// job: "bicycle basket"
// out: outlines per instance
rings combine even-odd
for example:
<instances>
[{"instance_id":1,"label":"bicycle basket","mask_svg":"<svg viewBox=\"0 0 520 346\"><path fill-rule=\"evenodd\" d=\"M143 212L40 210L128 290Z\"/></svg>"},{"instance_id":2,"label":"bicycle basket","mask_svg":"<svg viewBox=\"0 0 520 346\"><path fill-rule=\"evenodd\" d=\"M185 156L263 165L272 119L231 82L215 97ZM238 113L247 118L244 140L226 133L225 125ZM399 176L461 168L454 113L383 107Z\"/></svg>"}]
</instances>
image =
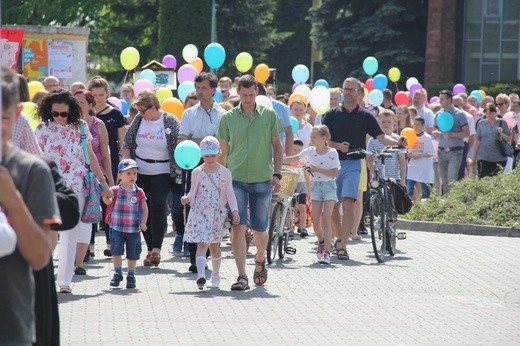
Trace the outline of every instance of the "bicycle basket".
<instances>
[{"instance_id":1,"label":"bicycle basket","mask_svg":"<svg viewBox=\"0 0 520 346\"><path fill-rule=\"evenodd\" d=\"M296 189L297 184L299 177L299 173L293 171L283 170L282 173L281 187L279 193L277 194L292 196L294 193Z\"/></svg>"}]
</instances>

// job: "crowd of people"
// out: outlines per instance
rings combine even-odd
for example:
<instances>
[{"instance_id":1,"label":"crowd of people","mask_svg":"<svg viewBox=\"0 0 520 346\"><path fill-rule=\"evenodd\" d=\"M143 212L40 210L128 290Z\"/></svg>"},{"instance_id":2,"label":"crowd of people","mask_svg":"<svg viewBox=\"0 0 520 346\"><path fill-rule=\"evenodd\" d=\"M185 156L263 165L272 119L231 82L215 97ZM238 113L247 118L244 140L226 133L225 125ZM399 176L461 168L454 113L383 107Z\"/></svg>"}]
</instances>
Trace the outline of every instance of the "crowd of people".
<instances>
[{"instance_id":1,"label":"crowd of people","mask_svg":"<svg viewBox=\"0 0 520 346\"><path fill-rule=\"evenodd\" d=\"M322 264L350 259L347 244L367 234L363 221L364 203L369 177L378 163L369 156L348 154L357 149L380 150L386 146L406 146L386 162L385 175L406 187L409 195L417 202L433 193L448 195L455 181L474 176L482 178L513 169L520 139L516 118L520 110L518 94L498 94L495 99L486 97L480 104L475 96L441 90L438 103L428 104L426 90L419 90L409 97L409 105L395 106L391 89L383 90L384 100L380 107L371 105L365 93L365 84L349 76L340 87L330 88L330 107L325 113L316 114L305 98L291 98L277 94L274 86L260 85L251 74L234 79L203 72L195 78L195 91L186 97L184 114L179 118L164 111L154 91L144 90L135 96L132 83L122 84L120 97L130 105L126 115L108 100L111 94L106 80L98 75L86 83L78 81L66 88L57 77L49 76L44 81L45 92L34 95L40 123L33 132L21 106L29 97L26 78L2 68L2 159L0 169L0 270L5 279L0 282L0 310L17 314L1 314L0 342L49 345L59 343L59 322L56 292L71 294L74 275L87 275L88 262L101 253L94 248L97 232L105 232L106 245L101 254L112 259L115 273L107 285L118 288L123 280L123 255L127 258L126 289L136 289L141 254L141 232L148 248L142 263L144 267L159 266L164 254L163 245L170 214L175 232L173 253L188 256L187 270L197 274L197 289L206 288L207 257L211 256L211 287L220 286L221 241L229 236L238 275L230 290L250 290L246 259L251 234L256 248L252 278L255 286L267 283L266 249L269 243L267 232L272 196L280 191L284 164L307 168L299 180L297 206L300 216L296 229L301 238L309 237L306 213L310 210L316 241L316 258ZM103 221L93 224L78 220L85 203L83 182L90 169L102 187ZM178 144L188 139L200 147L201 159L194 169L183 169L172 155ZM439 115L446 112L452 116L453 124L448 131L439 126ZM55 286L52 256L58 241L57 290ZM513 156L504 155L499 141L510 143L516 149ZM256 102L258 95L267 95L273 106L263 106ZM413 144L400 133L405 129L414 132ZM216 102L214 96L218 89L223 102Z\"/></svg>"}]
</instances>

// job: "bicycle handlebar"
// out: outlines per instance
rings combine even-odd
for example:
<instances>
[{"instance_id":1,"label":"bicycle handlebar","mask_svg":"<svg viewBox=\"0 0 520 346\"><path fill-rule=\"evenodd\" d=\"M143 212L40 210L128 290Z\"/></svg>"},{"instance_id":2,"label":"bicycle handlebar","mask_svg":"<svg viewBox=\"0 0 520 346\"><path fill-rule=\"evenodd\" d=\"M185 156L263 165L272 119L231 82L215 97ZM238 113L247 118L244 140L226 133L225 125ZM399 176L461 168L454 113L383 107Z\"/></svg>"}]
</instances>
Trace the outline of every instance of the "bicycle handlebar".
<instances>
[{"instance_id":1,"label":"bicycle handlebar","mask_svg":"<svg viewBox=\"0 0 520 346\"><path fill-rule=\"evenodd\" d=\"M404 148L401 146L388 146L382 150L374 151L374 152L366 150L361 148L350 151L346 153L347 156L352 155L357 155L364 154L370 156L375 156L376 158L381 157L390 157L393 152L397 152L402 150Z\"/></svg>"}]
</instances>

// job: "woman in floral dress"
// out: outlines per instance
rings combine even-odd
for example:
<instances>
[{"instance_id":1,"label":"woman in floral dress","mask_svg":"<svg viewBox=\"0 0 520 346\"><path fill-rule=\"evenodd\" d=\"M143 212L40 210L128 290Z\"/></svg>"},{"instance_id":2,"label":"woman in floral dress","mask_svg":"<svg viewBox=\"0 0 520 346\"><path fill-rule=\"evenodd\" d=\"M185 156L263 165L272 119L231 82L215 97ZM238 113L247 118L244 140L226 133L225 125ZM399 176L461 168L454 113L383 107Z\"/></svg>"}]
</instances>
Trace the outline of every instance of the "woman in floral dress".
<instances>
[{"instance_id":1,"label":"woman in floral dress","mask_svg":"<svg viewBox=\"0 0 520 346\"><path fill-rule=\"evenodd\" d=\"M83 151L80 127L84 126L87 137L87 147L92 169L104 189L104 194L110 194L108 185L104 177L90 143L92 139L87 125L81 118L81 110L78 104L70 92L62 90L58 90L47 95L42 101L37 112L43 122L36 127L35 134L44 156L54 161L66 183L78 196L80 210L83 210L85 199L83 192L83 181L87 172L85 156ZM90 239L91 225L80 221L75 228L60 233L59 255L57 280L62 293L71 293L70 285L74 271L75 265L82 268L82 263L75 263L77 243L88 243Z\"/></svg>"}]
</instances>

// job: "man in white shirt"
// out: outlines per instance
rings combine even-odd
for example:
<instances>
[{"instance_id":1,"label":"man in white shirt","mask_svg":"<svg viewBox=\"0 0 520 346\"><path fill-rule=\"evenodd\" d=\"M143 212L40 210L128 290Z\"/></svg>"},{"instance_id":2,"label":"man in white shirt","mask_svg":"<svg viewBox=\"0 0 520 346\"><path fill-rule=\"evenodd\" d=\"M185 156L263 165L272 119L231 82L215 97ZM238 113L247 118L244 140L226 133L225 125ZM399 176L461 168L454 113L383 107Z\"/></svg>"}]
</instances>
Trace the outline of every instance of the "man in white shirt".
<instances>
[{"instance_id":1,"label":"man in white shirt","mask_svg":"<svg viewBox=\"0 0 520 346\"><path fill-rule=\"evenodd\" d=\"M429 108L425 106L426 95L423 89L416 91L413 96L413 105L417 110L417 115L423 117L425 121L425 131L430 135L434 129L434 114Z\"/></svg>"}]
</instances>

